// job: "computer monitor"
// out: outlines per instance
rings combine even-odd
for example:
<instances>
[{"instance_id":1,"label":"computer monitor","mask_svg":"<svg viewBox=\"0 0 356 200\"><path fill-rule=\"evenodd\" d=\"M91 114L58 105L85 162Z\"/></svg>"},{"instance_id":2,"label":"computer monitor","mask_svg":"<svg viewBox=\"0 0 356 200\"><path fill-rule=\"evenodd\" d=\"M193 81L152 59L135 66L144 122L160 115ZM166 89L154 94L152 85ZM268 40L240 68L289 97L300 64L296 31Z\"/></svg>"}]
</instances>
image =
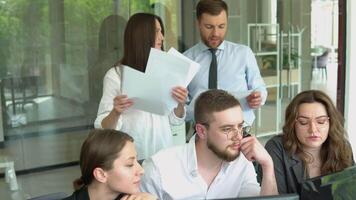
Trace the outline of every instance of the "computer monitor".
<instances>
[{"instance_id":1,"label":"computer monitor","mask_svg":"<svg viewBox=\"0 0 356 200\"><path fill-rule=\"evenodd\" d=\"M301 199L310 200L317 200L350 199L356 199L356 165L345 169L339 172L334 173L309 179L303 182L302 186L302 190L300 195Z\"/></svg>"},{"instance_id":2,"label":"computer monitor","mask_svg":"<svg viewBox=\"0 0 356 200\"><path fill-rule=\"evenodd\" d=\"M297 194L282 194L280 195L262 196L244 197L231 198L221 199L219 200L299 200L299 195Z\"/></svg>"}]
</instances>

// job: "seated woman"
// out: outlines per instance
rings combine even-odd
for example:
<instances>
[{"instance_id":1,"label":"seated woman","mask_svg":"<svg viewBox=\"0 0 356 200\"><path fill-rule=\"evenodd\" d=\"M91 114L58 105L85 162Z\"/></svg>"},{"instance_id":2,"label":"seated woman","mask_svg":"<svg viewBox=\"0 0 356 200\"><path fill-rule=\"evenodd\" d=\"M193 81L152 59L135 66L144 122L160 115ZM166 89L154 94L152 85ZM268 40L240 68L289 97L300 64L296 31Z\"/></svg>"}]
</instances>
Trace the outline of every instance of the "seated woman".
<instances>
[{"instance_id":1,"label":"seated woman","mask_svg":"<svg viewBox=\"0 0 356 200\"><path fill-rule=\"evenodd\" d=\"M283 127L283 134L274 137L267 142L265 147L273 159L276 179L279 193L296 193L300 194L303 180L343 170L343 169L353 165L352 149L346 137L346 132L343 126L344 122L343 118L334 105L331 99L324 92L313 90L302 92L295 97L288 106L285 113L285 123ZM258 170L258 175L261 176L261 170Z\"/></svg>"},{"instance_id":2,"label":"seated woman","mask_svg":"<svg viewBox=\"0 0 356 200\"><path fill-rule=\"evenodd\" d=\"M96 130L92 131L84 142L82 146L80 155L81 181L83 185L80 189L74 192L71 196L66 198L65 200L91 200L104 199L108 200L121 199L142 199L152 200L157 199L154 195L139 192L140 178L144 172L143 168L138 163L136 159L137 155L132 137L120 131L104 129L105 130Z\"/></svg>"}]
</instances>

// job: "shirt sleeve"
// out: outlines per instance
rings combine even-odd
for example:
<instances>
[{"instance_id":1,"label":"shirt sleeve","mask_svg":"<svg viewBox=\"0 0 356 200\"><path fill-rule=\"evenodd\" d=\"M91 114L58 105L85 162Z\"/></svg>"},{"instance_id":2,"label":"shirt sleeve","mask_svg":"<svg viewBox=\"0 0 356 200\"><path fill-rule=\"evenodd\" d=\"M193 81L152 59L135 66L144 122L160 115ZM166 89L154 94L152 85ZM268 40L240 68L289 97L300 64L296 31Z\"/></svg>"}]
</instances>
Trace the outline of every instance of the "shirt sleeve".
<instances>
[{"instance_id":1,"label":"shirt sleeve","mask_svg":"<svg viewBox=\"0 0 356 200\"><path fill-rule=\"evenodd\" d=\"M261 105L264 105L267 97L267 91L266 86L262 77L261 76L259 68L255 57L251 49L249 48L247 48L246 59L247 63L246 72L246 77L247 85L249 90L260 91L261 93L262 100Z\"/></svg>"},{"instance_id":2,"label":"shirt sleeve","mask_svg":"<svg viewBox=\"0 0 356 200\"><path fill-rule=\"evenodd\" d=\"M266 143L265 148L270 155L273 161L274 165L274 169L276 180L277 186L279 193L284 194L282 193L287 193L287 185L286 178L287 176L285 172L285 167L283 159L283 145L277 141L273 139L271 139ZM259 173L262 179L262 171L260 168Z\"/></svg>"},{"instance_id":3,"label":"shirt sleeve","mask_svg":"<svg viewBox=\"0 0 356 200\"><path fill-rule=\"evenodd\" d=\"M243 183L240 191L238 197L255 196L259 196L260 194L260 190L261 190L260 186L257 181L256 176L257 176L253 165L252 162L249 162L244 173L245 174Z\"/></svg>"},{"instance_id":4,"label":"shirt sleeve","mask_svg":"<svg viewBox=\"0 0 356 200\"><path fill-rule=\"evenodd\" d=\"M185 122L186 114L186 106L184 106L184 113L182 118L177 117L174 112L174 110L172 110L168 117L169 117L170 126L171 125L177 126L183 124Z\"/></svg>"},{"instance_id":5,"label":"shirt sleeve","mask_svg":"<svg viewBox=\"0 0 356 200\"><path fill-rule=\"evenodd\" d=\"M102 128L101 123L104 118L110 113L113 108L113 99L117 96L121 94L120 87L121 89L121 84L120 75L118 71L117 70L113 68L108 71L105 76L103 82L103 95L100 102L98 110L97 117L94 123L94 127L97 128ZM122 126L122 115L121 115L117 124L116 130L120 130Z\"/></svg>"},{"instance_id":6,"label":"shirt sleeve","mask_svg":"<svg viewBox=\"0 0 356 200\"><path fill-rule=\"evenodd\" d=\"M150 158L146 160L145 160L142 165L145 171L144 175L141 178L140 192L145 192L153 194L157 196L159 200L160 199L164 199L163 196L161 181L160 177L161 177L159 172L157 168L155 166L152 159Z\"/></svg>"}]
</instances>

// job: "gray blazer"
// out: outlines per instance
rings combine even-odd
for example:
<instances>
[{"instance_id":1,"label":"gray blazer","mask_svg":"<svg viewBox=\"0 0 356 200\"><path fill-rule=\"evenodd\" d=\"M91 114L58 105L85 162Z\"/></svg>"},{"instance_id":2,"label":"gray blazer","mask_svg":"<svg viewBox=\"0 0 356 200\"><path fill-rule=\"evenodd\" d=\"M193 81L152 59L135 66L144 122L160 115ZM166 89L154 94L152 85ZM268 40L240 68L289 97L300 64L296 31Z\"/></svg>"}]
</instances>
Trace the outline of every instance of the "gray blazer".
<instances>
[{"instance_id":1,"label":"gray blazer","mask_svg":"<svg viewBox=\"0 0 356 200\"><path fill-rule=\"evenodd\" d=\"M276 179L278 190L280 194L289 193L296 193L300 194L301 190L301 185L304 179L304 166L302 161L295 155L289 156L285 150L282 143L282 135L277 135L279 136L275 136L268 141L265 146L266 149L272 158L274 163L274 168ZM261 180L262 176L262 171L261 167L258 167L257 172L258 176L258 180Z\"/></svg>"}]
</instances>

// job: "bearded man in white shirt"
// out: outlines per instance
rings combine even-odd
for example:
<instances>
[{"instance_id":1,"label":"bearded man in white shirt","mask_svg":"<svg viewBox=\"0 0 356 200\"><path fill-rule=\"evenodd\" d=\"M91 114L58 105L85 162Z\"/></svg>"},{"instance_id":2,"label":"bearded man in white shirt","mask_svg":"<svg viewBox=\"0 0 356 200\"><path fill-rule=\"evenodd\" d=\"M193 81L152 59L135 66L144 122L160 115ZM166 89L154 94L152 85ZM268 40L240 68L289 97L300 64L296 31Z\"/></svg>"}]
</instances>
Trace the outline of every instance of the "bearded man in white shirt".
<instances>
[{"instance_id":1,"label":"bearded man in white shirt","mask_svg":"<svg viewBox=\"0 0 356 200\"><path fill-rule=\"evenodd\" d=\"M157 195L159 199L203 199L232 198L245 196L274 195L278 193L275 179L273 161L267 152L254 136L247 137L243 138L242 133L244 129L244 122L241 107L239 102L235 97L223 90L209 90L200 94L195 103L194 116L196 120L195 129L196 133L187 144L162 150L143 163L145 174L142 178L141 185L141 190L147 192ZM261 165L263 172L261 186L257 183L256 174L252 163L253 159Z\"/></svg>"}]
</instances>

